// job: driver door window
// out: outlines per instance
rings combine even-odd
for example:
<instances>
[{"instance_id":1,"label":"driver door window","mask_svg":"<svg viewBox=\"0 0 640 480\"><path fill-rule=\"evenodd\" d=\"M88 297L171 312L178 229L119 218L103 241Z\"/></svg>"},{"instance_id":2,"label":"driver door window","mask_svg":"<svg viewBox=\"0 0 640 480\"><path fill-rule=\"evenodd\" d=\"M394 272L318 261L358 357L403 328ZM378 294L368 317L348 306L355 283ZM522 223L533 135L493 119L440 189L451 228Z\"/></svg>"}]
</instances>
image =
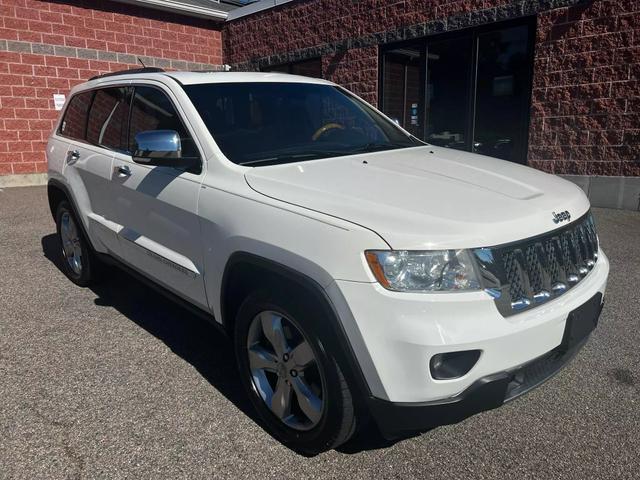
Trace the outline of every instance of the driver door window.
<instances>
[{"instance_id":1,"label":"driver door window","mask_svg":"<svg viewBox=\"0 0 640 480\"><path fill-rule=\"evenodd\" d=\"M173 130L177 132L181 140L183 156L192 157L198 157L199 155L193 139L186 129L172 103L163 91L153 87L139 86L135 90L131 112L129 134L129 152L135 152L137 145L135 139L136 134L144 131L155 130Z\"/></svg>"}]
</instances>

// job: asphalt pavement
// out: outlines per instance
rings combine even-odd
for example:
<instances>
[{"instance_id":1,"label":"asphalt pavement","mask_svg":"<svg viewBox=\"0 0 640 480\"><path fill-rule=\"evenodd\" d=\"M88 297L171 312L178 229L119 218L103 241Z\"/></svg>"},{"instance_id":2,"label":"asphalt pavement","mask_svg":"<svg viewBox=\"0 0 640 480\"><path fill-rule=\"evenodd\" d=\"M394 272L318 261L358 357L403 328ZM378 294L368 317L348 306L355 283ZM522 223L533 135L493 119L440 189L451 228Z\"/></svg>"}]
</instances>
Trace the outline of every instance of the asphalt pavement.
<instances>
[{"instance_id":1,"label":"asphalt pavement","mask_svg":"<svg viewBox=\"0 0 640 480\"><path fill-rule=\"evenodd\" d=\"M123 273L113 269L101 285L86 290L69 283L55 264L59 247L43 187L0 189L0 479L142 479L259 478L263 479L346 478L541 479L640 478L640 212L594 209L601 244L611 260L611 275L601 322L586 347L568 367L541 387L499 409L389 445L381 445L374 439L363 439L354 446L308 458L293 453L268 435L256 422L239 386L230 346L217 330Z\"/></svg>"}]
</instances>

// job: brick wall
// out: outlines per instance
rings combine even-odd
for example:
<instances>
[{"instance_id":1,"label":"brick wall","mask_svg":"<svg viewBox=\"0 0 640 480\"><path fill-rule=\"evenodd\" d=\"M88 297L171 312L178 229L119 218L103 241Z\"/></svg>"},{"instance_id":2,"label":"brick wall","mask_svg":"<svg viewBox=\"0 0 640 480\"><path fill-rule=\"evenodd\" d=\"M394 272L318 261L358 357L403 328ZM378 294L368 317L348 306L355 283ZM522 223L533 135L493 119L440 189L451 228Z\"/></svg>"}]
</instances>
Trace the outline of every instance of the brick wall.
<instances>
[{"instance_id":1,"label":"brick wall","mask_svg":"<svg viewBox=\"0 0 640 480\"><path fill-rule=\"evenodd\" d=\"M640 36L640 2L636 0L612 0L594 2L544 13L539 16L538 23L529 149L529 164L550 172L575 174L640 176Z\"/></svg>"},{"instance_id":2,"label":"brick wall","mask_svg":"<svg viewBox=\"0 0 640 480\"><path fill-rule=\"evenodd\" d=\"M323 78L325 78L341 85L357 94L367 101L374 104L377 102L378 53L376 47L369 47L367 48L353 49L336 53L332 55L324 55L322 59Z\"/></svg>"},{"instance_id":3,"label":"brick wall","mask_svg":"<svg viewBox=\"0 0 640 480\"><path fill-rule=\"evenodd\" d=\"M536 15L538 19L528 161L532 166L557 173L640 176L639 126L640 122L640 89L638 83L640 55L640 0L399 0L392 2L376 0L349 1L339 0L299 0L229 22L225 26L223 34L225 61L239 69L256 70L271 65L322 56L324 77L346 86L375 105L378 101L378 45L437 34L514 18Z\"/></svg>"},{"instance_id":4,"label":"brick wall","mask_svg":"<svg viewBox=\"0 0 640 480\"><path fill-rule=\"evenodd\" d=\"M138 55L146 65L177 69L211 68L222 63L220 27L215 23L108 1L74 1L0 0L0 175L45 172L46 166L44 152L47 138L58 115L53 106L53 93L67 94L70 88L94 75L136 66Z\"/></svg>"}]
</instances>

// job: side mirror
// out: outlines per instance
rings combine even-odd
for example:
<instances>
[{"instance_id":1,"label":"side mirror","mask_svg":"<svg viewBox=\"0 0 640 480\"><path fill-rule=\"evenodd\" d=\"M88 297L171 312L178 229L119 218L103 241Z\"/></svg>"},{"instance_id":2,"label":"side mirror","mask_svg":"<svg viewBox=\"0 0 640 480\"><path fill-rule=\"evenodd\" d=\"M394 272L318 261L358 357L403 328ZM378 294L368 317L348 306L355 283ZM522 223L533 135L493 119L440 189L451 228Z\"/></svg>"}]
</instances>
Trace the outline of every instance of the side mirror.
<instances>
[{"instance_id":1,"label":"side mirror","mask_svg":"<svg viewBox=\"0 0 640 480\"><path fill-rule=\"evenodd\" d=\"M150 130L140 132L135 135L135 140L136 148L132 157L134 162L146 165L160 166L191 169L196 168L200 165L200 159L196 157L184 157L182 154L182 146L180 137L176 131L172 130Z\"/></svg>"}]
</instances>

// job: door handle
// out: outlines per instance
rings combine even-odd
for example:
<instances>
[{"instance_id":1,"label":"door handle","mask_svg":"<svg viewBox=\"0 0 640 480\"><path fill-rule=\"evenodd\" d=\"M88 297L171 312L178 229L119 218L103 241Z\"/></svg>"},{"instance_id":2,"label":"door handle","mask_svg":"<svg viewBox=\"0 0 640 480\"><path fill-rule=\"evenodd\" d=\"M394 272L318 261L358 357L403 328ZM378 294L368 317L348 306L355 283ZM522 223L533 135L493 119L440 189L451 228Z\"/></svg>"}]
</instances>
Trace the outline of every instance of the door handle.
<instances>
[{"instance_id":1,"label":"door handle","mask_svg":"<svg viewBox=\"0 0 640 480\"><path fill-rule=\"evenodd\" d=\"M132 173L128 165L121 165L114 168L114 172L117 176L122 178L131 176Z\"/></svg>"},{"instance_id":2,"label":"door handle","mask_svg":"<svg viewBox=\"0 0 640 480\"><path fill-rule=\"evenodd\" d=\"M67 164L72 164L78 161L80 157L80 153L77 149L72 151L68 152L67 159Z\"/></svg>"}]
</instances>

